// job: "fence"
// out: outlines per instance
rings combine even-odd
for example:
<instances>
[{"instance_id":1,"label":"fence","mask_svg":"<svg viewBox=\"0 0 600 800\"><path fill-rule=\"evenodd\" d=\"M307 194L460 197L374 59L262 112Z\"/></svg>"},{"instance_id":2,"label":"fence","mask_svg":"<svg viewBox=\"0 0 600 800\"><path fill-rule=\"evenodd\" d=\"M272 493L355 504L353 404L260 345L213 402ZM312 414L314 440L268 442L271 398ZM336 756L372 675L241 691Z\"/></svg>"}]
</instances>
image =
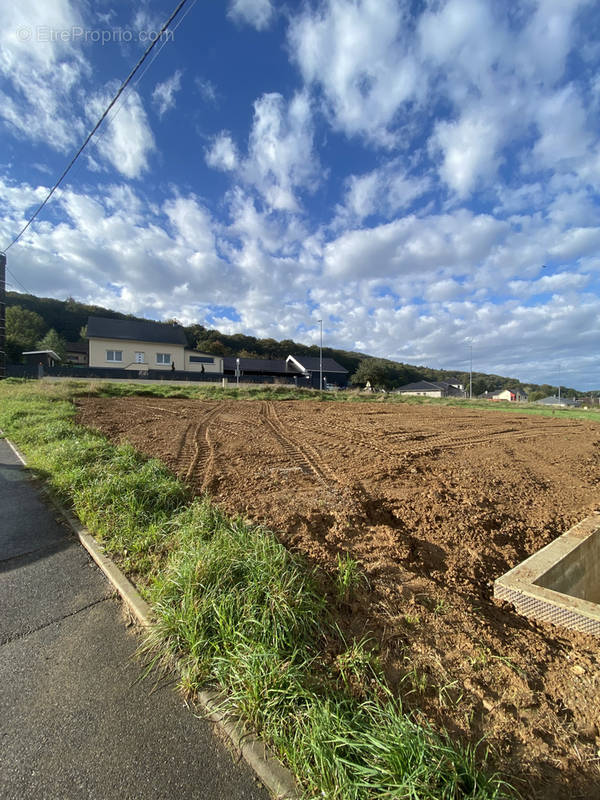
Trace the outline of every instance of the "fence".
<instances>
[{"instance_id":1,"label":"fence","mask_svg":"<svg viewBox=\"0 0 600 800\"><path fill-rule=\"evenodd\" d=\"M43 366L43 376L70 378L84 380L88 378L105 379L168 381L207 382L214 383L226 378L229 384L237 383L236 376L213 372L190 372L175 370L157 370L151 369L140 371L115 368L100 368L81 366L59 366L49 367ZM268 384L280 383L289 384L295 384L294 376L242 375L239 383ZM8 365L6 369L6 377L39 378L39 365Z\"/></svg>"}]
</instances>

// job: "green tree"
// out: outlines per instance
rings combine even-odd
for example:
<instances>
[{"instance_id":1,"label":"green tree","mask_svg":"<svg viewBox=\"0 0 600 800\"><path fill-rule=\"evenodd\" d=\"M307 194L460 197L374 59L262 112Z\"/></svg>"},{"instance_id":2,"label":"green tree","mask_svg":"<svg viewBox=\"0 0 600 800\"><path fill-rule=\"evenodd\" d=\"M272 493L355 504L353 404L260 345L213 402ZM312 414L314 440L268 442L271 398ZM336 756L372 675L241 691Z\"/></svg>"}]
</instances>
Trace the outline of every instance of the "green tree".
<instances>
[{"instance_id":1,"label":"green tree","mask_svg":"<svg viewBox=\"0 0 600 800\"><path fill-rule=\"evenodd\" d=\"M9 361L20 362L22 352L35 349L36 345L45 328L44 320L40 315L20 306L9 306L6 310L6 348Z\"/></svg>"},{"instance_id":2,"label":"green tree","mask_svg":"<svg viewBox=\"0 0 600 800\"><path fill-rule=\"evenodd\" d=\"M373 388L392 388L394 376L390 366L383 359L372 359L365 359L361 361L357 370L351 377L350 382L354 385L364 386L368 381Z\"/></svg>"},{"instance_id":3,"label":"green tree","mask_svg":"<svg viewBox=\"0 0 600 800\"><path fill-rule=\"evenodd\" d=\"M535 402L544 398L548 395L542 391L538 390L534 390L528 394L528 398L529 402Z\"/></svg>"},{"instance_id":4,"label":"green tree","mask_svg":"<svg viewBox=\"0 0 600 800\"><path fill-rule=\"evenodd\" d=\"M196 350L224 357L232 354L231 348L226 347L220 340L200 339L196 345Z\"/></svg>"},{"instance_id":5,"label":"green tree","mask_svg":"<svg viewBox=\"0 0 600 800\"><path fill-rule=\"evenodd\" d=\"M54 329L50 329L42 339L37 342L37 349L42 350L53 350L61 360L65 360L66 350L66 342Z\"/></svg>"}]
</instances>

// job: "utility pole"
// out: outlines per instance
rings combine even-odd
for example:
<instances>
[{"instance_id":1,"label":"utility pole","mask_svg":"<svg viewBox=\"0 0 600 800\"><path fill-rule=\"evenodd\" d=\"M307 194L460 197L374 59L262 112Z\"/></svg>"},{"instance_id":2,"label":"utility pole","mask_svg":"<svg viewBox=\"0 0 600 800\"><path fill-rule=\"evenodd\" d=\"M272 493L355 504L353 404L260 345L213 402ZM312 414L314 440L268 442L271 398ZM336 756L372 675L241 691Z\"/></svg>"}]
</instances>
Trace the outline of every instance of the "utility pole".
<instances>
[{"instance_id":1,"label":"utility pole","mask_svg":"<svg viewBox=\"0 0 600 800\"><path fill-rule=\"evenodd\" d=\"M558 368L558 399L560 403L561 395L561 384L560 386L561 378L561 366L559 363Z\"/></svg>"},{"instance_id":2,"label":"utility pole","mask_svg":"<svg viewBox=\"0 0 600 800\"><path fill-rule=\"evenodd\" d=\"M323 338L323 320L319 320L320 326L320 354L319 365L320 387L321 392L323 388L323 360L322 356Z\"/></svg>"},{"instance_id":3,"label":"utility pole","mask_svg":"<svg viewBox=\"0 0 600 800\"><path fill-rule=\"evenodd\" d=\"M469 389L469 397L471 401L472 399L472 375L473 367L472 346L472 342L469 343L470 349L470 366Z\"/></svg>"},{"instance_id":4,"label":"utility pole","mask_svg":"<svg viewBox=\"0 0 600 800\"><path fill-rule=\"evenodd\" d=\"M6 255L2 251L0 254L0 380L6 378L6 291Z\"/></svg>"}]
</instances>

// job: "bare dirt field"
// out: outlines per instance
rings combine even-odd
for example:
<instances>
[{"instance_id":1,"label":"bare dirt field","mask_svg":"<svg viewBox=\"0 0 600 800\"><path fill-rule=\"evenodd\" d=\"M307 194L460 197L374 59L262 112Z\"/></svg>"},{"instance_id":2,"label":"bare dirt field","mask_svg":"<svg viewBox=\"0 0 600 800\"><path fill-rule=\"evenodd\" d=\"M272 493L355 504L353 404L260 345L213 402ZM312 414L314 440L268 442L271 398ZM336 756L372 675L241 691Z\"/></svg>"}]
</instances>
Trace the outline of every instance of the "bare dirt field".
<instances>
[{"instance_id":1,"label":"bare dirt field","mask_svg":"<svg viewBox=\"0 0 600 800\"><path fill-rule=\"evenodd\" d=\"M355 635L369 634L378 642L387 673L406 703L458 737L476 742L484 735L493 748L496 766L518 779L517 787L526 798L600 798L600 643L597 639L524 619L492 598L492 581L600 506L600 426L583 421L428 405L294 401L201 401L145 398L91 399L79 401L78 421L161 460L199 492L207 491L224 510L269 525L289 548L304 553L310 561L333 573L338 555L349 553L359 562L370 582L343 611L343 624Z\"/></svg>"}]
</instances>

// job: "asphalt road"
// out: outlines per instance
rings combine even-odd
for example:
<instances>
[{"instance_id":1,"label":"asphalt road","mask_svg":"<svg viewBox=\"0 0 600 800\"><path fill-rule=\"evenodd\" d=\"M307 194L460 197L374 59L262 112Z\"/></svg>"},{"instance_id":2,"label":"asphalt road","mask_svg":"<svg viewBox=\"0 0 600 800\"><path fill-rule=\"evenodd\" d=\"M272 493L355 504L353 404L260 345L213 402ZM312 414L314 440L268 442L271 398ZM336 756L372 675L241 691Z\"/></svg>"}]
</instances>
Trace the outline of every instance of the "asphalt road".
<instances>
[{"instance_id":1,"label":"asphalt road","mask_svg":"<svg viewBox=\"0 0 600 800\"><path fill-rule=\"evenodd\" d=\"M267 800L269 795L243 760L239 764L216 736L210 723L193 715L170 685L156 688L152 680L140 681L142 666L133 656L140 641L126 626L122 609L109 584L76 539L41 500L39 493L5 440L0 439L0 796L5 800L66 800L84 798L115 800L158 798L222 800Z\"/></svg>"}]
</instances>

